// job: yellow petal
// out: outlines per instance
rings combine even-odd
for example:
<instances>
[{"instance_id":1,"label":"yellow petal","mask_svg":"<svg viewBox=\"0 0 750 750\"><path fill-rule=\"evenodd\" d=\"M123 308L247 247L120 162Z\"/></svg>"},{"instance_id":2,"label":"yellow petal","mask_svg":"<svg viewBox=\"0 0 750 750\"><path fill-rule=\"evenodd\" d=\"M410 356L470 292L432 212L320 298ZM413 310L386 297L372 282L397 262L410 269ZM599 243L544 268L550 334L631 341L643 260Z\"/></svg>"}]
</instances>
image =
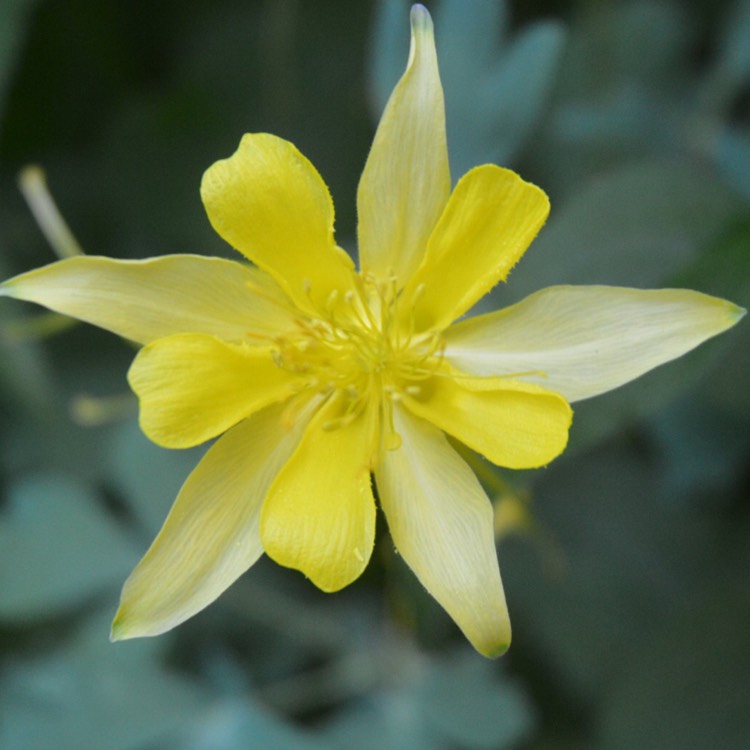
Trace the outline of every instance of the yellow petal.
<instances>
[{"instance_id":1,"label":"yellow petal","mask_svg":"<svg viewBox=\"0 0 750 750\"><path fill-rule=\"evenodd\" d=\"M500 656L510 644L511 630L495 549L492 506L475 476L438 429L394 405L394 426L401 437L401 446L396 450L383 450L376 474L378 493L396 548L427 590L447 611L477 650L486 656Z\"/></svg>"},{"instance_id":2,"label":"yellow petal","mask_svg":"<svg viewBox=\"0 0 750 750\"><path fill-rule=\"evenodd\" d=\"M455 366L466 372L481 376L528 372L521 380L537 383L561 394L571 402L591 397L615 388L666 362L678 357L737 323L746 311L730 302L689 290L642 290L603 286L556 286L542 290L505 309L458 323L447 331L445 355Z\"/></svg>"},{"instance_id":3,"label":"yellow petal","mask_svg":"<svg viewBox=\"0 0 750 750\"><path fill-rule=\"evenodd\" d=\"M191 332L211 334L227 340L242 341L249 333L257 336L287 330L293 325L288 302L274 281L266 274L248 265L221 259L187 255L173 255L142 260L117 260L103 257L83 256L61 261L13 278L0 286L0 294L40 304L52 310L96 325L141 344L177 333Z\"/></svg>"},{"instance_id":4,"label":"yellow petal","mask_svg":"<svg viewBox=\"0 0 750 750\"><path fill-rule=\"evenodd\" d=\"M443 92L439 76L432 22L427 10L421 6L413 6L411 16L411 47L407 69L394 90L382 116L359 186L357 198L359 223L358 232L361 269L383 279L395 276L402 287L422 260L427 241L448 199L450 191L450 176L446 140Z\"/></svg>"},{"instance_id":5,"label":"yellow petal","mask_svg":"<svg viewBox=\"0 0 750 750\"><path fill-rule=\"evenodd\" d=\"M238 149L231 157L214 163L203 175L201 194L210 222L223 239L272 276L301 309L310 310L311 302L321 308L335 289L341 296L354 287L353 263L346 253L334 244L334 208L328 189L313 165L289 142L269 134L247 134L242 139Z\"/></svg>"},{"instance_id":6,"label":"yellow petal","mask_svg":"<svg viewBox=\"0 0 750 750\"><path fill-rule=\"evenodd\" d=\"M537 187L524 181L515 172L492 165L485 165L471 170L459 181L439 222L429 240L424 261L405 290L403 309L408 310L418 330L444 328L467 311L499 281L504 280L542 227L549 212L549 198Z\"/></svg>"},{"instance_id":7,"label":"yellow petal","mask_svg":"<svg viewBox=\"0 0 750 750\"><path fill-rule=\"evenodd\" d=\"M543 466L560 454L566 446L572 413L568 403L559 395L538 386L499 378L480 379L463 376L458 373L458 377L434 376L422 382L418 396L403 394L403 404L415 414L433 423L497 465L515 469L525 469Z\"/></svg>"},{"instance_id":8,"label":"yellow petal","mask_svg":"<svg viewBox=\"0 0 750 750\"><path fill-rule=\"evenodd\" d=\"M296 382L292 375L275 364L270 348L232 345L202 334L177 334L156 341L141 349L129 370L128 381L140 400L140 425L145 434L157 444L170 448L183 448L196 445L216 436L267 405L286 399L295 391Z\"/></svg>"},{"instance_id":9,"label":"yellow petal","mask_svg":"<svg viewBox=\"0 0 750 750\"><path fill-rule=\"evenodd\" d=\"M370 475L374 436L372 409L368 409L352 420L348 420L342 412L347 399L335 396L314 416L295 453L281 471L270 490L261 515L261 536L266 553L281 565L300 570L320 588L329 592L339 590L360 576L371 556L375 527L375 507Z\"/></svg>"},{"instance_id":10,"label":"yellow petal","mask_svg":"<svg viewBox=\"0 0 750 750\"><path fill-rule=\"evenodd\" d=\"M174 627L195 614L212 602L259 558L263 551L259 533L260 508L272 480L293 451L304 429L304 419L291 424L284 417L285 406L274 405L236 426L212 446L184 484L161 531L146 554L124 584L120 605L112 629L112 640L158 635Z\"/></svg>"}]
</instances>

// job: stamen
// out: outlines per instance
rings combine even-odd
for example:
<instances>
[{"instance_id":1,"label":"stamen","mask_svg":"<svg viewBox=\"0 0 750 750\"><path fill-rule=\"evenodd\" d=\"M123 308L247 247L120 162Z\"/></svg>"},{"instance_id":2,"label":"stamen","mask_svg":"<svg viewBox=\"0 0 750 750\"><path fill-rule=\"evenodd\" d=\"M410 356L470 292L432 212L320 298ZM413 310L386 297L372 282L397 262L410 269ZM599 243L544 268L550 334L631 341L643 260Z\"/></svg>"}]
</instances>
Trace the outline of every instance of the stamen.
<instances>
[{"instance_id":1,"label":"stamen","mask_svg":"<svg viewBox=\"0 0 750 750\"><path fill-rule=\"evenodd\" d=\"M394 406L408 396L417 397L424 395L424 381L436 374L444 374L445 342L441 333L435 331L415 332L413 301L425 292L422 284L409 299L410 315L400 315L398 305L404 304L396 275L392 273L384 277L368 273L358 277L353 288L331 290L323 302L316 302L318 314L308 315L299 310L295 311L293 332L274 339L273 361L279 366L300 375L300 393L307 399L316 392L321 400L340 398L341 411L321 427L327 431L345 428L372 406L377 410L379 428L373 431L373 458L379 450L396 450L403 444L394 422ZM302 285L309 296L311 290L311 282L305 278Z\"/></svg>"},{"instance_id":2,"label":"stamen","mask_svg":"<svg viewBox=\"0 0 750 750\"><path fill-rule=\"evenodd\" d=\"M402 439L395 427L393 408L393 403L398 400L399 394L394 392L391 398L387 399L385 406L385 421L387 426L383 442L385 449L390 451L397 450L402 444Z\"/></svg>"},{"instance_id":3,"label":"stamen","mask_svg":"<svg viewBox=\"0 0 750 750\"><path fill-rule=\"evenodd\" d=\"M329 294L326 301L326 311L330 313L332 312L335 305L338 300L339 294L338 289L333 289Z\"/></svg>"},{"instance_id":4,"label":"stamen","mask_svg":"<svg viewBox=\"0 0 750 750\"><path fill-rule=\"evenodd\" d=\"M346 300L351 307L356 321L359 322L363 329L373 332L378 330L383 331L379 328L370 305L368 305L366 291L360 288L360 295L358 299L353 290L349 290L347 294ZM355 304L359 301L362 304Z\"/></svg>"},{"instance_id":5,"label":"stamen","mask_svg":"<svg viewBox=\"0 0 750 750\"><path fill-rule=\"evenodd\" d=\"M329 420L322 425L322 429L326 431L332 431L349 425L358 417L361 410L349 412L340 417L330 420Z\"/></svg>"},{"instance_id":6,"label":"stamen","mask_svg":"<svg viewBox=\"0 0 750 750\"><path fill-rule=\"evenodd\" d=\"M45 174L41 167L30 165L21 170L18 179L19 188L40 228L56 255L60 258L69 258L84 254L80 245L62 216L51 194L48 189Z\"/></svg>"},{"instance_id":7,"label":"stamen","mask_svg":"<svg viewBox=\"0 0 750 750\"><path fill-rule=\"evenodd\" d=\"M358 391L354 390L356 397L349 400L344 414L333 419L329 420L322 425L322 429L326 431L332 431L349 425L364 412L367 400L364 396L360 395Z\"/></svg>"},{"instance_id":8,"label":"stamen","mask_svg":"<svg viewBox=\"0 0 750 750\"><path fill-rule=\"evenodd\" d=\"M399 433L394 430L389 430L387 434L384 442L384 446L386 450L392 451L396 450L400 448L402 444L402 439Z\"/></svg>"}]
</instances>

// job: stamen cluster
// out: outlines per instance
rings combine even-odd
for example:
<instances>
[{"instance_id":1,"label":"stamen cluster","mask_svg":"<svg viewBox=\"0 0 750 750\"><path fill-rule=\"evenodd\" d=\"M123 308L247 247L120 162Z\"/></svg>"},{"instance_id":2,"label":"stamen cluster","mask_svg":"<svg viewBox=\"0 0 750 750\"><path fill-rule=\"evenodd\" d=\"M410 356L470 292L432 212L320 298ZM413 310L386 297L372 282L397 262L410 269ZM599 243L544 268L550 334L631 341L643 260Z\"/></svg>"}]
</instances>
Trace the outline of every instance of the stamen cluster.
<instances>
[{"instance_id":1,"label":"stamen cluster","mask_svg":"<svg viewBox=\"0 0 750 750\"><path fill-rule=\"evenodd\" d=\"M330 294L323 309L318 311L318 316L298 316L295 321L296 330L275 339L274 360L279 367L303 376L304 388L328 397L336 391L348 400L344 419L328 426L333 429L347 423L361 412L372 398L382 406L386 424L392 424L392 402L398 400L404 392L417 397L420 392L420 383L438 371L442 357L443 340L439 333L415 334L410 314L403 315L399 309L399 293L394 279L384 284L366 276L359 278L358 289L342 295L335 290ZM396 435L391 442L395 448L400 441Z\"/></svg>"}]
</instances>

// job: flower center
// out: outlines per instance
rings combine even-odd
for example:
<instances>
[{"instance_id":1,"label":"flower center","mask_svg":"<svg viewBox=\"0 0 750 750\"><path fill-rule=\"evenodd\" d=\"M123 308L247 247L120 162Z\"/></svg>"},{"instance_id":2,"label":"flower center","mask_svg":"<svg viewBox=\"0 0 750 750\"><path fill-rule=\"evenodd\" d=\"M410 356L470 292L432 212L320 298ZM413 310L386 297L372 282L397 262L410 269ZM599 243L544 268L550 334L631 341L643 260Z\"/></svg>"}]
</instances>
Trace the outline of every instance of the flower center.
<instances>
[{"instance_id":1,"label":"flower center","mask_svg":"<svg viewBox=\"0 0 750 750\"><path fill-rule=\"evenodd\" d=\"M385 441L397 447L398 439L392 429L392 403L404 393L418 395L421 383L439 368L442 352L442 337L436 333L415 335L408 316L400 314L398 307L399 297L394 279L384 284L366 276L357 291L342 295L332 291L318 317L297 318L296 331L276 338L274 357L278 366L301 376L307 389L326 395L339 392L349 399L344 419L330 425L332 429L354 419L373 398L383 409L383 417L391 427L392 439Z\"/></svg>"}]
</instances>

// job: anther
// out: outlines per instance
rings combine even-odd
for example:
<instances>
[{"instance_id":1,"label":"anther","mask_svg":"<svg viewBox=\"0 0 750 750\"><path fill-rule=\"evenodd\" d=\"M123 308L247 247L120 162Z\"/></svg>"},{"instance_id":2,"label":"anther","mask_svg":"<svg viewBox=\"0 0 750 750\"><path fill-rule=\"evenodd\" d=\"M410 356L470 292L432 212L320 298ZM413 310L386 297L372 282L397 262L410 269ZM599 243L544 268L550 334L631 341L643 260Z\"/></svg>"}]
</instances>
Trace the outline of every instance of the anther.
<instances>
[{"instance_id":1,"label":"anther","mask_svg":"<svg viewBox=\"0 0 750 750\"><path fill-rule=\"evenodd\" d=\"M390 431L387 435L385 439L385 446L386 450L391 451L396 450L401 447L402 443L402 439L399 433L395 431Z\"/></svg>"},{"instance_id":2,"label":"anther","mask_svg":"<svg viewBox=\"0 0 750 750\"><path fill-rule=\"evenodd\" d=\"M338 300L339 294L338 289L333 289L329 294L326 301L326 309L329 313L332 310Z\"/></svg>"},{"instance_id":3,"label":"anther","mask_svg":"<svg viewBox=\"0 0 750 750\"><path fill-rule=\"evenodd\" d=\"M323 431L333 431L340 428L345 427L352 423L359 415L359 411L353 411L340 417L326 421L322 426Z\"/></svg>"}]
</instances>

